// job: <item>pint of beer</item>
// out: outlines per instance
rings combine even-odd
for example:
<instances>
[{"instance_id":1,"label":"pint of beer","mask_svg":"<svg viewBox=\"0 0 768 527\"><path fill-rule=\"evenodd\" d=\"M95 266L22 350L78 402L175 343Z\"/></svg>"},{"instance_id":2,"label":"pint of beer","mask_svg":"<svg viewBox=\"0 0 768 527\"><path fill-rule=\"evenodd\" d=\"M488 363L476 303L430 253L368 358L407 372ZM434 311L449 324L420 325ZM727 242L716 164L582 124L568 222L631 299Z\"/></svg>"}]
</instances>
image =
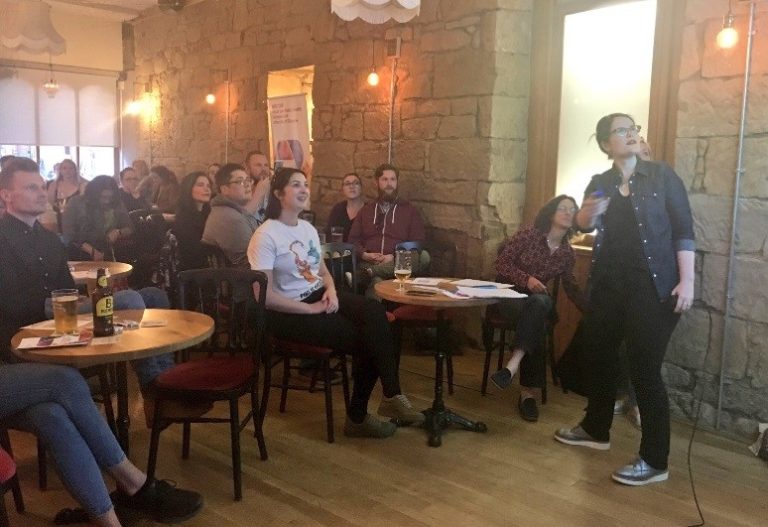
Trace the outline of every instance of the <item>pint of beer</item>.
<instances>
[{"instance_id":1,"label":"pint of beer","mask_svg":"<svg viewBox=\"0 0 768 527\"><path fill-rule=\"evenodd\" d=\"M78 291L75 289L61 289L52 292L52 303L55 325L55 330L57 334L78 334L77 321L77 311Z\"/></svg>"}]
</instances>

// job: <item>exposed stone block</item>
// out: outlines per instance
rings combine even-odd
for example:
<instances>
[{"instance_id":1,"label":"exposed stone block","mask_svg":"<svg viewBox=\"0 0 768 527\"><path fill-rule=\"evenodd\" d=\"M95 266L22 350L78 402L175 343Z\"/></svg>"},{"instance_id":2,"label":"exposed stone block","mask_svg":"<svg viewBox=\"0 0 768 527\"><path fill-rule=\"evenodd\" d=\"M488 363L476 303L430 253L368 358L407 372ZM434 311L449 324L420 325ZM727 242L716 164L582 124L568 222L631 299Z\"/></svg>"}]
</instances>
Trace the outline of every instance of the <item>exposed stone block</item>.
<instances>
[{"instance_id":1,"label":"exposed stone block","mask_svg":"<svg viewBox=\"0 0 768 527\"><path fill-rule=\"evenodd\" d=\"M435 98L488 94L492 93L496 76L494 69L494 62L493 53L473 49L463 48L463 49L448 53L442 53L435 56L435 65L433 94Z\"/></svg>"},{"instance_id":2,"label":"exposed stone block","mask_svg":"<svg viewBox=\"0 0 768 527\"><path fill-rule=\"evenodd\" d=\"M725 376L730 379L739 380L745 377L749 356L749 349L747 335L748 325L745 321L732 317L729 324L728 336L725 342L726 347ZM709 350L704 368L708 372L714 375L719 375L720 371L723 341L724 316L712 314L712 321L710 337Z\"/></svg>"},{"instance_id":3,"label":"exposed stone block","mask_svg":"<svg viewBox=\"0 0 768 527\"><path fill-rule=\"evenodd\" d=\"M440 125L438 131L438 137L443 138L452 138L473 137L477 134L476 119L474 115L467 115L465 116L449 116L443 117L440 121Z\"/></svg>"},{"instance_id":4,"label":"exposed stone block","mask_svg":"<svg viewBox=\"0 0 768 527\"><path fill-rule=\"evenodd\" d=\"M377 142L367 141L358 143L354 155L354 164L357 169L363 168L373 170L379 165L387 161L387 144L384 142Z\"/></svg>"},{"instance_id":5,"label":"exposed stone block","mask_svg":"<svg viewBox=\"0 0 768 527\"><path fill-rule=\"evenodd\" d=\"M721 312L725 310L725 288L727 279L728 267L728 256L711 253L703 254L702 285L701 300L707 305L712 307Z\"/></svg>"},{"instance_id":6,"label":"exposed stone block","mask_svg":"<svg viewBox=\"0 0 768 527\"><path fill-rule=\"evenodd\" d=\"M407 120L401 123L401 126L403 137L407 139L422 139L420 140L432 139L436 136L437 130L440 120L438 117L424 117Z\"/></svg>"},{"instance_id":7,"label":"exposed stone block","mask_svg":"<svg viewBox=\"0 0 768 527\"><path fill-rule=\"evenodd\" d=\"M471 36L465 31L461 29L456 29L452 30L444 30L431 32L422 34L420 42L420 48L423 53L448 51L463 48L469 45L471 41Z\"/></svg>"},{"instance_id":8,"label":"exposed stone block","mask_svg":"<svg viewBox=\"0 0 768 527\"><path fill-rule=\"evenodd\" d=\"M341 138L350 141L361 141L363 138L363 114L359 112L348 113L343 119L342 117L342 123Z\"/></svg>"},{"instance_id":9,"label":"exposed stone block","mask_svg":"<svg viewBox=\"0 0 768 527\"><path fill-rule=\"evenodd\" d=\"M527 143L524 141L501 139L490 139L491 149L491 172L488 180L494 182L524 182L527 168Z\"/></svg>"},{"instance_id":10,"label":"exposed stone block","mask_svg":"<svg viewBox=\"0 0 768 527\"><path fill-rule=\"evenodd\" d=\"M426 160L425 143L419 140L409 141L396 140L393 145L393 163L399 168L403 170L407 170L424 171Z\"/></svg>"},{"instance_id":11,"label":"exposed stone block","mask_svg":"<svg viewBox=\"0 0 768 527\"><path fill-rule=\"evenodd\" d=\"M514 53L529 54L531 47L531 30L532 26L531 13L527 11L515 11L502 10L483 14L481 30L482 34L481 41L482 48L489 51L498 51L508 53Z\"/></svg>"},{"instance_id":12,"label":"exposed stone block","mask_svg":"<svg viewBox=\"0 0 768 527\"><path fill-rule=\"evenodd\" d=\"M746 137L744 147L744 167L745 171L742 177L740 196L763 199L768 198L768 153L768 137Z\"/></svg>"},{"instance_id":13,"label":"exposed stone block","mask_svg":"<svg viewBox=\"0 0 768 527\"><path fill-rule=\"evenodd\" d=\"M449 99L432 99L416 103L415 112L416 117L417 116L451 115L451 105L452 101Z\"/></svg>"},{"instance_id":14,"label":"exposed stone block","mask_svg":"<svg viewBox=\"0 0 768 527\"><path fill-rule=\"evenodd\" d=\"M383 110L377 111L371 111L363 113L364 127L364 135L366 140L378 140L387 139L388 135L388 129L389 125L388 118L388 113Z\"/></svg>"},{"instance_id":15,"label":"exposed stone block","mask_svg":"<svg viewBox=\"0 0 768 527\"><path fill-rule=\"evenodd\" d=\"M680 72L679 77L681 80L690 78L701 69L701 45L699 39L699 26L695 25L688 25L683 29L682 44L682 50Z\"/></svg>"},{"instance_id":16,"label":"exposed stone block","mask_svg":"<svg viewBox=\"0 0 768 527\"><path fill-rule=\"evenodd\" d=\"M666 355L666 361L684 368L702 369L709 342L710 330L710 316L708 312L698 308L694 308L681 317L669 343Z\"/></svg>"},{"instance_id":17,"label":"exposed stone block","mask_svg":"<svg viewBox=\"0 0 768 527\"><path fill-rule=\"evenodd\" d=\"M478 97L480 136L487 137L509 139L526 139L528 131L528 99L495 96Z\"/></svg>"},{"instance_id":18,"label":"exposed stone block","mask_svg":"<svg viewBox=\"0 0 768 527\"><path fill-rule=\"evenodd\" d=\"M750 353L747 376L751 378L751 385L755 388L768 388L768 324L751 323L749 330L749 343Z\"/></svg>"},{"instance_id":19,"label":"exposed stone block","mask_svg":"<svg viewBox=\"0 0 768 527\"><path fill-rule=\"evenodd\" d=\"M475 115L477 112L477 98L473 97L461 97L463 98L451 99L451 109L450 113L453 115Z\"/></svg>"},{"instance_id":20,"label":"exposed stone block","mask_svg":"<svg viewBox=\"0 0 768 527\"><path fill-rule=\"evenodd\" d=\"M436 140L430 145L429 154L429 168L433 175L441 178L471 180L476 181L487 179L490 166L490 143L486 140L475 138L464 138L466 139L442 140Z\"/></svg>"},{"instance_id":21,"label":"exposed stone block","mask_svg":"<svg viewBox=\"0 0 768 527\"><path fill-rule=\"evenodd\" d=\"M768 261L758 258L747 256L738 256L736 262L734 282L733 314L738 317L757 322L768 323L768 287L766 287L766 277L768 277Z\"/></svg>"},{"instance_id":22,"label":"exposed stone block","mask_svg":"<svg viewBox=\"0 0 768 527\"><path fill-rule=\"evenodd\" d=\"M314 161L314 171L319 174L343 174L349 172L354 171L353 158L355 147L355 143L349 142L324 142L316 141L313 149Z\"/></svg>"},{"instance_id":23,"label":"exposed stone block","mask_svg":"<svg viewBox=\"0 0 768 527\"><path fill-rule=\"evenodd\" d=\"M682 389L688 389L692 388L692 377L688 371L673 364L666 362L662 366L661 372L667 386Z\"/></svg>"},{"instance_id":24,"label":"exposed stone block","mask_svg":"<svg viewBox=\"0 0 768 527\"><path fill-rule=\"evenodd\" d=\"M722 254L728 253L731 227L732 211L732 199L725 197L716 197L700 194L689 195L694 223L694 227L697 249Z\"/></svg>"},{"instance_id":25,"label":"exposed stone block","mask_svg":"<svg viewBox=\"0 0 768 527\"><path fill-rule=\"evenodd\" d=\"M402 194L413 200L432 203L455 204L474 206L475 188L477 184L475 182L467 181L438 180L431 178L427 178L422 174L416 172L415 177L401 177L400 184L402 188Z\"/></svg>"},{"instance_id":26,"label":"exposed stone block","mask_svg":"<svg viewBox=\"0 0 768 527\"><path fill-rule=\"evenodd\" d=\"M519 97L528 97L530 86L530 56L521 54L513 54L498 52L495 55L496 77L493 84L493 94L498 96Z\"/></svg>"},{"instance_id":27,"label":"exposed stone block","mask_svg":"<svg viewBox=\"0 0 768 527\"><path fill-rule=\"evenodd\" d=\"M519 224L522 218L522 212L525 199L525 185L521 183L493 183L490 187L488 197L488 201L490 205L496 207L496 212L500 221L504 224L514 223Z\"/></svg>"}]
</instances>

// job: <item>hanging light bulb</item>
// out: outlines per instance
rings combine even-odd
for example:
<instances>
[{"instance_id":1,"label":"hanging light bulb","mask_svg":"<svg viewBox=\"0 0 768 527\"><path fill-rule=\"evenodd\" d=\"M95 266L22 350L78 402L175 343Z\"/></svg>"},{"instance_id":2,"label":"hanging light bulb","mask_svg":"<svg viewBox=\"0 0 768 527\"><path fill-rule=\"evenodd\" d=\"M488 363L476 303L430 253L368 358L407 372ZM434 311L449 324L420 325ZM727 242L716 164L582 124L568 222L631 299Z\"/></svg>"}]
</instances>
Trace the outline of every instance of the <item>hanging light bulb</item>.
<instances>
[{"instance_id":1,"label":"hanging light bulb","mask_svg":"<svg viewBox=\"0 0 768 527\"><path fill-rule=\"evenodd\" d=\"M205 97L205 102L210 105L213 105L216 101L216 96L212 93L208 93Z\"/></svg>"},{"instance_id":2,"label":"hanging light bulb","mask_svg":"<svg viewBox=\"0 0 768 527\"><path fill-rule=\"evenodd\" d=\"M739 37L738 33L734 27L734 17L729 8L729 12L724 18L723 23L723 27L717 35L716 40L718 46L723 49L729 49L733 47L738 43Z\"/></svg>"},{"instance_id":3,"label":"hanging light bulb","mask_svg":"<svg viewBox=\"0 0 768 527\"><path fill-rule=\"evenodd\" d=\"M379 76L373 68L372 69L368 76L367 77L367 83L371 86L376 86L378 85L380 80Z\"/></svg>"},{"instance_id":4,"label":"hanging light bulb","mask_svg":"<svg viewBox=\"0 0 768 527\"><path fill-rule=\"evenodd\" d=\"M50 76L48 81L43 84L43 90L45 91L49 98L54 98L60 87L57 81L55 80L52 67L52 62L49 54L49 70Z\"/></svg>"}]
</instances>

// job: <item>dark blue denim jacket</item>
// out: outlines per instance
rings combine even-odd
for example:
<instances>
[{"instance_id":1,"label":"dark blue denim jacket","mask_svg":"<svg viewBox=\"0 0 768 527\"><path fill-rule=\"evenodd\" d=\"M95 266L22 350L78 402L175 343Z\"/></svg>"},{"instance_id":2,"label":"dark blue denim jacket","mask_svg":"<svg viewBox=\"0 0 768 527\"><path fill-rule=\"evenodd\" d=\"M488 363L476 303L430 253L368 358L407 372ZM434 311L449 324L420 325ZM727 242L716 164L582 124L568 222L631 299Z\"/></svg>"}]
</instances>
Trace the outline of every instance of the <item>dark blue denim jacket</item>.
<instances>
[{"instance_id":1,"label":"dark blue denim jacket","mask_svg":"<svg viewBox=\"0 0 768 527\"><path fill-rule=\"evenodd\" d=\"M682 181L670 166L662 162L651 162L638 160L635 172L629 179L630 197L638 227L645 257L660 300L666 300L679 282L679 274L676 253L680 251L695 251L695 246L692 217L686 190ZM618 194L622 176L617 168L612 168L606 172L593 176L585 192L585 198L594 192L601 191L605 197L611 198ZM600 251L605 235L602 215L595 226L598 230L593 249L592 272L600 266ZM590 232L594 229L582 229L583 232Z\"/></svg>"}]
</instances>

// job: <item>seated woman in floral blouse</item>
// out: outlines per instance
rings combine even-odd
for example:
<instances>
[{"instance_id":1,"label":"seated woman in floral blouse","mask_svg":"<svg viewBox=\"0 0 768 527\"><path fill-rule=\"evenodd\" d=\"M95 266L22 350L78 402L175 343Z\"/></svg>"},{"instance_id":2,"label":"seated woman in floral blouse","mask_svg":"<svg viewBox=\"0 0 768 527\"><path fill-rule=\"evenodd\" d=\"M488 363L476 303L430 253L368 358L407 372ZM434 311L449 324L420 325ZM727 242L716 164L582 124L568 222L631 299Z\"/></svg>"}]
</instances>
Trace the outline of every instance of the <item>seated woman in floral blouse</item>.
<instances>
[{"instance_id":1,"label":"seated woman in floral blouse","mask_svg":"<svg viewBox=\"0 0 768 527\"><path fill-rule=\"evenodd\" d=\"M574 199L564 194L552 199L539 210L533 225L521 228L507 243L498 257L495 265L500 281L514 285L516 290L529 295L525 298L504 300L498 306L499 313L505 318L516 321L516 327L512 355L506 367L496 372L491 378L492 382L502 390L511 384L513 376L520 370L521 392L518 405L522 417L529 421L538 421L538 413L534 388L544 385L546 373L542 358L544 339L548 320L554 316L554 304L546 285L549 281L559 277L566 294L581 310L585 301L573 275L574 253L569 241L573 233L573 221L578 208Z\"/></svg>"}]
</instances>

